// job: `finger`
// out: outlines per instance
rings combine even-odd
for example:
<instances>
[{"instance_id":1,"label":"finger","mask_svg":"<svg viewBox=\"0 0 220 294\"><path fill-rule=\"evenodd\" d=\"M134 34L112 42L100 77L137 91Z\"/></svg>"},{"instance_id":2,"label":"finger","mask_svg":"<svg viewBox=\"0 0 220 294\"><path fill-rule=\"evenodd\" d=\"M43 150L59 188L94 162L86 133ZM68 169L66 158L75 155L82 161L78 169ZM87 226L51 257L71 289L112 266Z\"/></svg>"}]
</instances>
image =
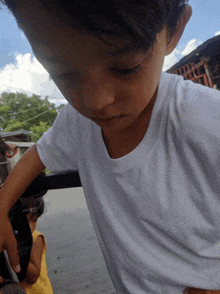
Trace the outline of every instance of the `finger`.
<instances>
[{"instance_id":1,"label":"finger","mask_svg":"<svg viewBox=\"0 0 220 294\"><path fill-rule=\"evenodd\" d=\"M0 275L0 284L3 283L3 279Z\"/></svg>"},{"instance_id":2,"label":"finger","mask_svg":"<svg viewBox=\"0 0 220 294\"><path fill-rule=\"evenodd\" d=\"M191 288L186 288L183 293L184 294L194 294L193 289Z\"/></svg>"},{"instance_id":3,"label":"finger","mask_svg":"<svg viewBox=\"0 0 220 294\"><path fill-rule=\"evenodd\" d=\"M220 291L216 290L206 290L194 288L186 288L183 293L184 294L220 294Z\"/></svg>"},{"instance_id":4,"label":"finger","mask_svg":"<svg viewBox=\"0 0 220 294\"><path fill-rule=\"evenodd\" d=\"M8 231L7 237L5 242L5 246L9 259L11 267L13 268L15 272L19 273L21 271L20 264L20 259L18 254L17 243L16 239L13 232L12 228L10 227Z\"/></svg>"},{"instance_id":5,"label":"finger","mask_svg":"<svg viewBox=\"0 0 220 294\"><path fill-rule=\"evenodd\" d=\"M195 288L186 288L183 293L186 294L202 294L206 293L205 290L203 290Z\"/></svg>"}]
</instances>

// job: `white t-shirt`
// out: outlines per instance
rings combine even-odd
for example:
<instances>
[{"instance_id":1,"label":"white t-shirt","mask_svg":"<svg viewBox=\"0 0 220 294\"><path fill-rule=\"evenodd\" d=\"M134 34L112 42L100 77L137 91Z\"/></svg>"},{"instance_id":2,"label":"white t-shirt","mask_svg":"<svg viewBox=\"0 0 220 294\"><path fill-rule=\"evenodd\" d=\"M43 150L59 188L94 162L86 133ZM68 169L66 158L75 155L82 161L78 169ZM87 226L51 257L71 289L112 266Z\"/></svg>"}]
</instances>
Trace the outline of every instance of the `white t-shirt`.
<instances>
[{"instance_id":1,"label":"white t-shirt","mask_svg":"<svg viewBox=\"0 0 220 294\"><path fill-rule=\"evenodd\" d=\"M37 144L37 150L42 161L51 172L56 173L77 169L79 171L92 221L112 280L118 294L183 294L183 290L187 287L210 289L220 289L220 92L188 81L179 76L162 73L157 97L148 129L141 143L130 153L118 159L110 159L101 134L100 127L74 110L70 105L66 106L58 116L52 128L44 134Z\"/></svg>"}]
</instances>

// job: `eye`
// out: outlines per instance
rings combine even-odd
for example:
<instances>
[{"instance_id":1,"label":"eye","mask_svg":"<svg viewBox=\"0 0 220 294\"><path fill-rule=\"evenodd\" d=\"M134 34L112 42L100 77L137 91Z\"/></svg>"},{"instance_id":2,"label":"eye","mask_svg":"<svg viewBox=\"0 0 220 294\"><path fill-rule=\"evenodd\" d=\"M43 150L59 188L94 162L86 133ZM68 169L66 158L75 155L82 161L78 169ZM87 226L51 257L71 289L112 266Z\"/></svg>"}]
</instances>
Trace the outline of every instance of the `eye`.
<instances>
[{"instance_id":1,"label":"eye","mask_svg":"<svg viewBox=\"0 0 220 294\"><path fill-rule=\"evenodd\" d=\"M139 65L129 69L128 69L112 68L111 71L112 72L118 75L125 76L127 76L137 72L141 69L141 64L139 64Z\"/></svg>"}]
</instances>

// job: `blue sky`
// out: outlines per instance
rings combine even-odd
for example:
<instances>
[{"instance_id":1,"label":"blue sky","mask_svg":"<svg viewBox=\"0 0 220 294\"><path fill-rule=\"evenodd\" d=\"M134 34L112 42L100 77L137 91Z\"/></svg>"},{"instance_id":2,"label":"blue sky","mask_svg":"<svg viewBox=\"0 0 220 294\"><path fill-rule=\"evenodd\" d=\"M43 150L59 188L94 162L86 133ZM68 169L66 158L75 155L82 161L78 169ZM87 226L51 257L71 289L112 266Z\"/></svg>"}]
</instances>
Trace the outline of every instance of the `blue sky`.
<instances>
[{"instance_id":1,"label":"blue sky","mask_svg":"<svg viewBox=\"0 0 220 294\"><path fill-rule=\"evenodd\" d=\"M50 80L42 67L41 67L33 56L31 48L22 31L17 28L16 22L10 13L5 9L0 10L0 92L5 91L16 91L23 90L28 93L33 93L44 95L49 95L53 98L62 98L62 95ZM216 32L220 34L220 0L188 0L193 9L193 15L176 50L166 59L164 69L165 70L170 67L185 55L189 53L202 43L215 36ZM39 81L38 86L35 80Z\"/></svg>"},{"instance_id":2,"label":"blue sky","mask_svg":"<svg viewBox=\"0 0 220 294\"><path fill-rule=\"evenodd\" d=\"M220 31L220 1L218 0L189 0L189 4L192 6L193 10L193 15L186 29L181 42L183 45L187 42L192 39L201 39L202 41L206 41L207 39L212 38L217 31Z\"/></svg>"}]
</instances>

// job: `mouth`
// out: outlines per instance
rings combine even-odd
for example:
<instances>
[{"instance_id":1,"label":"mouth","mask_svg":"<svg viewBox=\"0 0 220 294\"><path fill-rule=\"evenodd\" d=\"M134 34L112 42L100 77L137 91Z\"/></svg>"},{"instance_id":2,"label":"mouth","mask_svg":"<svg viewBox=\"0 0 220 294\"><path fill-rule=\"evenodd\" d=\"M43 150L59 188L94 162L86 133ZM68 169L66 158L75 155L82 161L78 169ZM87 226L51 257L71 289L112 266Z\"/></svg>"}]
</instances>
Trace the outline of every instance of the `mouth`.
<instances>
[{"instance_id":1,"label":"mouth","mask_svg":"<svg viewBox=\"0 0 220 294\"><path fill-rule=\"evenodd\" d=\"M108 121L118 116L112 116L110 117L95 117L92 119L99 121Z\"/></svg>"},{"instance_id":2,"label":"mouth","mask_svg":"<svg viewBox=\"0 0 220 294\"><path fill-rule=\"evenodd\" d=\"M120 116L104 117L95 117L91 119L97 124L102 127L108 127L108 126L110 127L119 122L119 120L124 116L122 115L118 115Z\"/></svg>"}]
</instances>

